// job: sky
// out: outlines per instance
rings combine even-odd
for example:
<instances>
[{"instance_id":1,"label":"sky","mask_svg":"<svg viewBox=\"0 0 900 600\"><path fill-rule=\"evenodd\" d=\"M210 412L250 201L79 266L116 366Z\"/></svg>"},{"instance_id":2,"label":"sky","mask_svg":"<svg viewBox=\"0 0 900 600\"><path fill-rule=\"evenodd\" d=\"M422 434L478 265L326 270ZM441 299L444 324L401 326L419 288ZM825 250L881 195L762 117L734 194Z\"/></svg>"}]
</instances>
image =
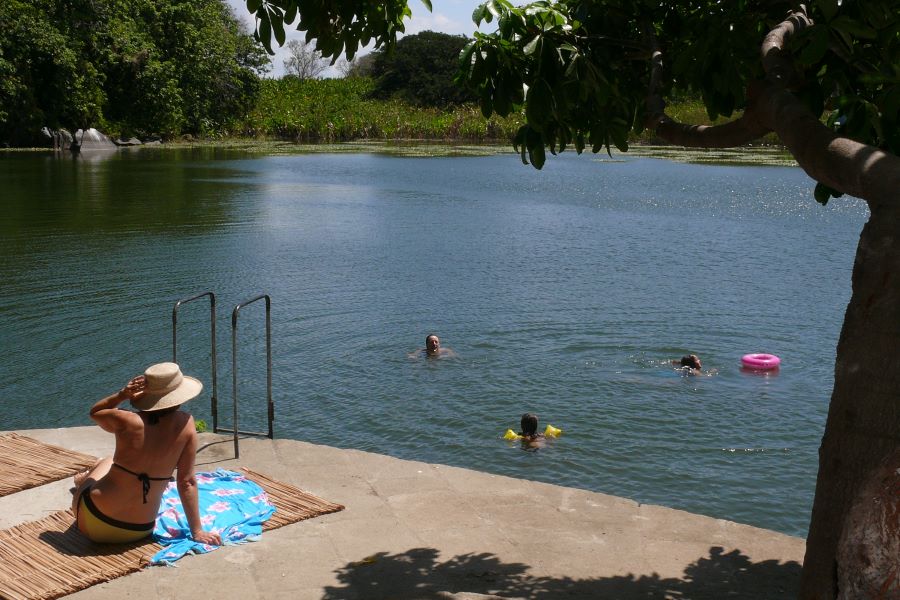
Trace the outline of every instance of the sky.
<instances>
[{"instance_id":1,"label":"sky","mask_svg":"<svg viewBox=\"0 0 900 600\"><path fill-rule=\"evenodd\" d=\"M471 36L476 29L470 14L485 0L432 0L433 9L430 13L421 0L409 0L409 6L412 12L412 18L406 21L406 35L428 30L452 34L463 34ZM236 13L251 29L255 27L253 16L247 12L245 0L226 0ZM279 77L284 74L283 62L287 55L286 48L274 49L276 53L272 58L273 66L270 76ZM287 28L287 41L294 39L304 39L304 34L292 28ZM330 70L325 76L336 76L336 72ZM491 24L487 29L481 28L485 31L490 31ZM364 49L361 54L367 53Z\"/></svg>"}]
</instances>

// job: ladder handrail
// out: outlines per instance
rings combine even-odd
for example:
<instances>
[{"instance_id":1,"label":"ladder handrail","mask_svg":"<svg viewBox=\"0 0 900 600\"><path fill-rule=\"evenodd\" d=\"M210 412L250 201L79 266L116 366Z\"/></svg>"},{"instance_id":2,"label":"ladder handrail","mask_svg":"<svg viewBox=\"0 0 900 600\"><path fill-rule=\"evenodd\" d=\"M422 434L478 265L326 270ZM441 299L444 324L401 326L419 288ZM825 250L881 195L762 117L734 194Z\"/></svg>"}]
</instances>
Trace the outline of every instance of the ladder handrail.
<instances>
[{"instance_id":1,"label":"ladder handrail","mask_svg":"<svg viewBox=\"0 0 900 600\"><path fill-rule=\"evenodd\" d=\"M268 438L274 439L273 423L274 419L274 404L272 398L272 364L271 341L271 297L267 294L260 294L234 306L232 314L232 364L233 386L233 427L235 458L239 458L238 433L249 433L253 435L264 435L259 433L245 432L239 432L238 421L238 372L237 331L238 315L241 308L259 300L265 299L266 323L267 384Z\"/></svg>"},{"instance_id":2,"label":"ladder handrail","mask_svg":"<svg viewBox=\"0 0 900 600\"><path fill-rule=\"evenodd\" d=\"M216 332L216 319L215 315L216 307L215 293L207 291L188 298L181 299L176 302L173 308L172 315L172 333L173 355L172 362L177 363L177 314L180 306L199 299L208 296L210 300L210 321L212 385L211 404L211 408L213 423L213 431L216 432L218 423L217 404L218 395L217 392L217 355Z\"/></svg>"}]
</instances>

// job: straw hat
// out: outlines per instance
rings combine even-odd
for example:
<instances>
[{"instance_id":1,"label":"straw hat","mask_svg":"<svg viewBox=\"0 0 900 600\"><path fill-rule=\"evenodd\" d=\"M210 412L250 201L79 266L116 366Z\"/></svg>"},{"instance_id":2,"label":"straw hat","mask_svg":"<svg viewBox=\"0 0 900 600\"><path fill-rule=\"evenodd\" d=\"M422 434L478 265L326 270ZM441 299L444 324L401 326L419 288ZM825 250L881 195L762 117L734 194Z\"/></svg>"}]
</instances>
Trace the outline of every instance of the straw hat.
<instances>
[{"instance_id":1,"label":"straw hat","mask_svg":"<svg viewBox=\"0 0 900 600\"><path fill-rule=\"evenodd\" d=\"M157 411L180 405L197 396L201 391L203 387L202 383L195 378L183 375L178 365L170 361L149 366L144 373L146 387L141 397L132 401L132 405L140 411Z\"/></svg>"}]
</instances>

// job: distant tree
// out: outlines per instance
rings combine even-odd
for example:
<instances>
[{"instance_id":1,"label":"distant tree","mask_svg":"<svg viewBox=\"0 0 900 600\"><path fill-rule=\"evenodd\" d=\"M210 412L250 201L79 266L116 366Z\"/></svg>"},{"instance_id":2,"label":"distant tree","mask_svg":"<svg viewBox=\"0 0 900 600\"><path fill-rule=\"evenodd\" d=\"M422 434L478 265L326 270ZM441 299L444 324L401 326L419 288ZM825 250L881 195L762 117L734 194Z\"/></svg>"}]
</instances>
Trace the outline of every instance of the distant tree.
<instances>
[{"instance_id":1,"label":"distant tree","mask_svg":"<svg viewBox=\"0 0 900 600\"><path fill-rule=\"evenodd\" d=\"M458 70L460 53L470 40L466 36L427 31L399 39L393 52L376 51L371 75L377 80L374 95L380 98L397 97L417 105L439 107L464 103L476 100L474 93L459 87L453 81Z\"/></svg>"},{"instance_id":2,"label":"distant tree","mask_svg":"<svg viewBox=\"0 0 900 600\"><path fill-rule=\"evenodd\" d=\"M312 79L316 78L324 72L329 66L329 61L323 58L320 52L316 50L315 45L304 41L295 39L288 42L286 46L289 52L289 56L283 62L286 74L301 79Z\"/></svg>"},{"instance_id":3,"label":"distant tree","mask_svg":"<svg viewBox=\"0 0 900 600\"><path fill-rule=\"evenodd\" d=\"M350 68L345 77L371 77L372 75L374 63L378 53L370 53L363 55L358 55L349 62Z\"/></svg>"},{"instance_id":4,"label":"distant tree","mask_svg":"<svg viewBox=\"0 0 900 600\"><path fill-rule=\"evenodd\" d=\"M354 66L354 61L348 60L342 56L335 62L334 67L337 71L341 78L346 78L350 75L353 70Z\"/></svg>"}]
</instances>

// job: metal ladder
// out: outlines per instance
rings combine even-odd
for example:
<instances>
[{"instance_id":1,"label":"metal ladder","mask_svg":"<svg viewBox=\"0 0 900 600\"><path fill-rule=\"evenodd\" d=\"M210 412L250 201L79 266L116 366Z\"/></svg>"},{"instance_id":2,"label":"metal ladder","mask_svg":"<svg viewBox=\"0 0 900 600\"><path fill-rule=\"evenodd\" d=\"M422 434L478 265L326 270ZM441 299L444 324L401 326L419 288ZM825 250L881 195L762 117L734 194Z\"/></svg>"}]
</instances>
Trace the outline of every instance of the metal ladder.
<instances>
[{"instance_id":1,"label":"metal ladder","mask_svg":"<svg viewBox=\"0 0 900 600\"><path fill-rule=\"evenodd\" d=\"M267 294L261 294L236 305L232 312L232 363L233 385L233 422L231 428L220 428L218 420L217 355L216 330L216 298L213 292L209 291L176 301L172 313L172 326L173 362L177 362L177 334L178 310L183 305L208 296L210 303L210 323L212 388L211 407L214 433L233 433L234 457L239 459L239 435L264 436L274 440L274 405L272 397L271 311L271 297ZM238 316L240 309L259 300L265 300L267 372L267 404L268 432L260 432L240 431L238 425L239 406L238 385L238 357L237 338Z\"/></svg>"}]
</instances>

